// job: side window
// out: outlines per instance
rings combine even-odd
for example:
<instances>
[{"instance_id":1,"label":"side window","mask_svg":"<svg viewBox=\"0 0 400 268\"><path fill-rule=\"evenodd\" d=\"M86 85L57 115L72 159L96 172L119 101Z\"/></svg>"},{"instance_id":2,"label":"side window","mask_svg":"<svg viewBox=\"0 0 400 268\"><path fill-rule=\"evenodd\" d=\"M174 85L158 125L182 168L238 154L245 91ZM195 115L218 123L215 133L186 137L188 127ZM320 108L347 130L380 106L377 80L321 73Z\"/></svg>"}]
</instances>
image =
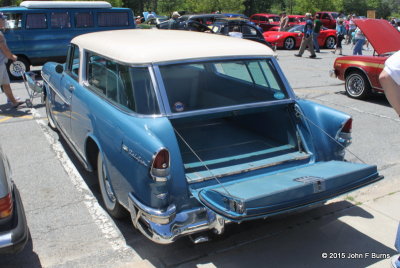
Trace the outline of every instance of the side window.
<instances>
[{"instance_id":1,"label":"side window","mask_svg":"<svg viewBox=\"0 0 400 268\"><path fill-rule=\"evenodd\" d=\"M84 28L93 27L94 25L92 12L80 12L75 14L75 27L78 28Z\"/></svg>"},{"instance_id":2,"label":"side window","mask_svg":"<svg viewBox=\"0 0 400 268\"><path fill-rule=\"evenodd\" d=\"M322 19L330 19L330 18L329 14L325 13L322 15Z\"/></svg>"},{"instance_id":3,"label":"side window","mask_svg":"<svg viewBox=\"0 0 400 268\"><path fill-rule=\"evenodd\" d=\"M69 50L67 58L67 64L66 69L69 74L74 78L75 78L77 81L79 76L80 60L80 54L78 46L72 45Z\"/></svg>"},{"instance_id":4,"label":"side window","mask_svg":"<svg viewBox=\"0 0 400 268\"><path fill-rule=\"evenodd\" d=\"M58 13L51 13L51 28L56 28L60 29L65 28L70 28L71 26L69 13L67 12L62 12Z\"/></svg>"},{"instance_id":5,"label":"side window","mask_svg":"<svg viewBox=\"0 0 400 268\"><path fill-rule=\"evenodd\" d=\"M150 74L147 67L131 67L126 65L120 64L90 52L87 57L88 59L88 81L90 88L110 101L122 109L129 110L142 114L155 114L159 113L158 105Z\"/></svg>"},{"instance_id":6,"label":"side window","mask_svg":"<svg viewBox=\"0 0 400 268\"><path fill-rule=\"evenodd\" d=\"M129 24L128 12L100 12L97 14L98 26L103 27L109 27L124 26L128 26Z\"/></svg>"},{"instance_id":7,"label":"side window","mask_svg":"<svg viewBox=\"0 0 400 268\"><path fill-rule=\"evenodd\" d=\"M48 27L47 25L47 21L46 14L37 14L33 13L31 14L27 14L26 19L26 29L44 29Z\"/></svg>"},{"instance_id":8,"label":"side window","mask_svg":"<svg viewBox=\"0 0 400 268\"><path fill-rule=\"evenodd\" d=\"M256 36L257 35L257 31L253 28L249 26L245 25L243 25L242 28L242 33L246 35Z\"/></svg>"},{"instance_id":9,"label":"side window","mask_svg":"<svg viewBox=\"0 0 400 268\"><path fill-rule=\"evenodd\" d=\"M22 14L20 13L5 13L6 17L7 15L6 26L5 24L6 29L17 30L21 29L22 25L21 24L22 18Z\"/></svg>"},{"instance_id":10,"label":"side window","mask_svg":"<svg viewBox=\"0 0 400 268\"><path fill-rule=\"evenodd\" d=\"M268 18L264 17L260 17L259 21L260 19L260 22L266 22L266 19Z\"/></svg>"},{"instance_id":11,"label":"side window","mask_svg":"<svg viewBox=\"0 0 400 268\"><path fill-rule=\"evenodd\" d=\"M260 17L258 16L254 16L253 15L252 20L257 21L261 20L260 19Z\"/></svg>"},{"instance_id":12,"label":"side window","mask_svg":"<svg viewBox=\"0 0 400 268\"><path fill-rule=\"evenodd\" d=\"M219 63L215 64L215 66L217 73L232 77L232 78L239 79L249 82L252 82L252 79L247 68L245 64L233 62L228 62L224 63Z\"/></svg>"}]
</instances>

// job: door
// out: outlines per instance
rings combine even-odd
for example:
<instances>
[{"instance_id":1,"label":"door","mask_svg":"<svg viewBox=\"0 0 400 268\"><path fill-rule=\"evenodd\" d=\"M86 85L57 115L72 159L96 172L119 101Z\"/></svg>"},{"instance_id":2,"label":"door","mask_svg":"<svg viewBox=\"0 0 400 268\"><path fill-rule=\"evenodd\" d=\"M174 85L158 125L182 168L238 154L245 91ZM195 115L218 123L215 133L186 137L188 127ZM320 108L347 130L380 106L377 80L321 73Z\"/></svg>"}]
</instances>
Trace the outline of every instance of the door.
<instances>
[{"instance_id":1,"label":"door","mask_svg":"<svg viewBox=\"0 0 400 268\"><path fill-rule=\"evenodd\" d=\"M65 69L62 75L60 83L60 89L58 93L59 94L55 94L53 108L54 106L54 115L61 129L67 137L71 140L71 112L72 96L74 92L78 87L79 83L79 75L78 77L79 69L79 51L78 47L72 45L69 49L67 57L67 61L65 65Z\"/></svg>"},{"instance_id":2,"label":"door","mask_svg":"<svg viewBox=\"0 0 400 268\"><path fill-rule=\"evenodd\" d=\"M326 200L348 192L382 179L383 177L378 174L376 166L340 161L327 161L301 166L295 169L277 172L270 175L257 175L243 180L220 183L210 186L196 188L195 184L191 186L191 192L201 203L218 214L231 220L238 221L277 214L293 210Z\"/></svg>"}]
</instances>

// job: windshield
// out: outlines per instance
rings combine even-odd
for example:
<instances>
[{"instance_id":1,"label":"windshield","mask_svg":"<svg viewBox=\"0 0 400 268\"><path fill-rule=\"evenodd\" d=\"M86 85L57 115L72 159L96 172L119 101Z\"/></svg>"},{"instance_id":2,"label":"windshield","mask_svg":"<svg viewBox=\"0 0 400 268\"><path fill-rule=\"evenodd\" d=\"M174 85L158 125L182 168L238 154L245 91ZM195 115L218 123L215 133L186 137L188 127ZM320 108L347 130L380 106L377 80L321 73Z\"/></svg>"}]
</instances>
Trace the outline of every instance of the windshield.
<instances>
[{"instance_id":1,"label":"windshield","mask_svg":"<svg viewBox=\"0 0 400 268\"><path fill-rule=\"evenodd\" d=\"M336 19L337 18L339 14L334 12L332 13L331 14L334 19Z\"/></svg>"},{"instance_id":2,"label":"windshield","mask_svg":"<svg viewBox=\"0 0 400 268\"><path fill-rule=\"evenodd\" d=\"M222 61L194 63L160 66L160 70L171 110L174 113L246 104L286 99L288 95L276 70L271 59L258 59L256 60L242 60Z\"/></svg>"},{"instance_id":3,"label":"windshield","mask_svg":"<svg viewBox=\"0 0 400 268\"><path fill-rule=\"evenodd\" d=\"M294 26L287 31L289 32L303 32L304 26L305 25L297 25L295 26Z\"/></svg>"}]
</instances>

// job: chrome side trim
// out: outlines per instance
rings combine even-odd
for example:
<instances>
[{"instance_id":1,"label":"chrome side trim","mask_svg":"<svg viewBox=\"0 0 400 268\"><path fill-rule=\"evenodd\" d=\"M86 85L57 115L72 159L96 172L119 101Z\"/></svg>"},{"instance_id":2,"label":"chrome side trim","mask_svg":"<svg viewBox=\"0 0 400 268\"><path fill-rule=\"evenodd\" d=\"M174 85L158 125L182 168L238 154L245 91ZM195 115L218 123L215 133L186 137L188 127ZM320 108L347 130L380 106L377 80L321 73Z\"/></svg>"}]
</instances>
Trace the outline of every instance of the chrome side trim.
<instances>
[{"instance_id":1,"label":"chrome side trim","mask_svg":"<svg viewBox=\"0 0 400 268\"><path fill-rule=\"evenodd\" d=\"M66 100L64 96L63 96L57 91L55 86L49 81L51 80L47 80L43 77L42 77L43 79L49 86L52 90L62 101L68 105L70 105L70 101Z\"/></svg>"},{"instance_id":2,"label":"chrome side trim","mask_svg":"<svg viewBox=\"0 0 400 268\"><path fill-rule=\"evenodd\" d=\"M219 235L224 232L225 220L220 216L208 209L204 207L190 209L177 213L175 205L171 204L166 211L157 210L146 206L137 200L132 193L129 193L129 210L131 214L131 218L134 226L145 236L154 242L161 244L169 244L174 242L180 237L203 231L212 230ZM164 219L169 219L169 221L163 224L152 221L155 219L160 219L161 216Z\"/></svg>"}]
</instances>

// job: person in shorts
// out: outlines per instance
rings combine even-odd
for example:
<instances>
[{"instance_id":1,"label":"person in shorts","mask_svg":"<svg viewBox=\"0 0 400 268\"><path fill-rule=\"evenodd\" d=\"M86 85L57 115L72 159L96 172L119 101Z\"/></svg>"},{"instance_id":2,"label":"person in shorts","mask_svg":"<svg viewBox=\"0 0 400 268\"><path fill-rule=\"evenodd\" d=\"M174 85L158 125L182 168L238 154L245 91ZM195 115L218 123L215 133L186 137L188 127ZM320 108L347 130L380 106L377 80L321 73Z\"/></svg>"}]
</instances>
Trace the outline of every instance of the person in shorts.
<instances>
[{"instance_id":1,"label":"person in shorts","mask_svg":"<svg viewBox=\"0 0 400 268\"><path fill-rule=\"evenodd\" d=\"M379 77L379 80L386 96L386 97L391 105L400 117L400 50L387 59L385 63L385 66ZM395 254L391 259L391 263L393 268L400 268L400 254ZM400 251L400 224L399 224L395 241L395 247L399 253Z\"/></svg>"},{"instance_id":2,"label":"person in shorts","mask_svg":"<svg viewBox=\"0 0 400 268\"><path fill-rule=\"evenodd\" d=\"M11 90L9 77L7 72L6 63L10 60L14 61L17 60L17 56L13 54L12 53L9 49L2 31L0 31L0 84L9 101L10 101L13 107L15 108L24 103L24 102L17 101L13 94ZM0 28L1 30L5 29L6 17L3 13L0 12Z\"/></svg>"}]
</instances>

